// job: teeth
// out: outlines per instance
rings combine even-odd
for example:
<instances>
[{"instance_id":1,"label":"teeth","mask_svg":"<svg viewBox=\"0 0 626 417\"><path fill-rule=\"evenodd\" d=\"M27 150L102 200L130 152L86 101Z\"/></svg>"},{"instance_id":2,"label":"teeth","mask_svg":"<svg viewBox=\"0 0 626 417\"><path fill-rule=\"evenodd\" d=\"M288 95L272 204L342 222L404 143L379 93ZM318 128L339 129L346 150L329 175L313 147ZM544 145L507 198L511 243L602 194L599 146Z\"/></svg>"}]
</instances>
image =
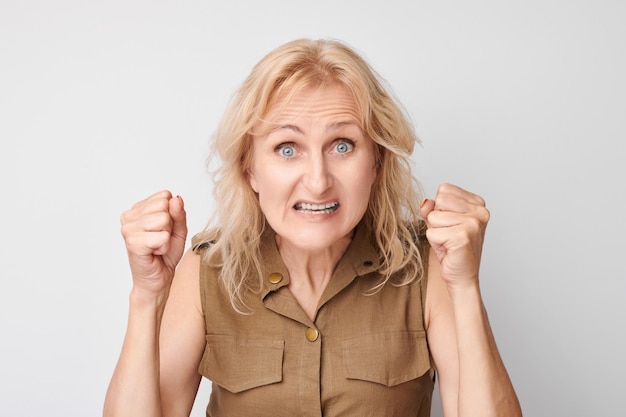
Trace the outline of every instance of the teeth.
<instances>
[{"instance_id":1,"label":"teeth","mask_svg":"<svg viewBox=\"0 0 626 417\"><path fill-rule=\"evenodd\" d=\"M339 204L336 201L331 203L321 204L299 203L296 204L295 208L300 211L319 212L326 214L329 214L336 210Z\"/></svg>"}]
</instances>

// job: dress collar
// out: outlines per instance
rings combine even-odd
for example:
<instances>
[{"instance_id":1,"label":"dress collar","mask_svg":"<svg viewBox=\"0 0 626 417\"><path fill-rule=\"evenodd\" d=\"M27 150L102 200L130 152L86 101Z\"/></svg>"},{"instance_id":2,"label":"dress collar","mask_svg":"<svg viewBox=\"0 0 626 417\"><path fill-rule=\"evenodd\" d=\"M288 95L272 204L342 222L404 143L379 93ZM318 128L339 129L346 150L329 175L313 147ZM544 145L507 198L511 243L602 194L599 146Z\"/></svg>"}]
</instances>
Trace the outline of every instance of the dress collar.
<instances>
[{"instance_id":1,"label":"dress collar","mask_svg":"<svg viewBox=\"0 0 626 417\"><path fill-rule=\"evenodd\" d=\"M327 287L322 295L318 308L342 290L353 281L355 277L375 271L379 268L380 262L377 252L373 244L372 234L363 221L357 225L354 237L339 262ZM289 273L280 255L275 239L275 232L268 226L262 236L260 249L263 277L263 281L260 296L263 300L272 292L277 291L289 284Z\"/></svg>"}]
</instances>

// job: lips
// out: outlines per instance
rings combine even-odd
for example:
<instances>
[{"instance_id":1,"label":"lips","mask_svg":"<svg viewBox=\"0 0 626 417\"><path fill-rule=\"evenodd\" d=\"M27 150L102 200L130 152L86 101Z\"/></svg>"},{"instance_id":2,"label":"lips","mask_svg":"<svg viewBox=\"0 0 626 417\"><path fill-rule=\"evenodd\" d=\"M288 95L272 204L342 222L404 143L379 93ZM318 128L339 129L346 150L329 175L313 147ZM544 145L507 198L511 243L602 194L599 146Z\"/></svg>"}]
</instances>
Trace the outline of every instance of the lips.
<instances>
[{"instance_id":1,"label":"lips","mask_svg":"<svg viewBox=\"0 0 626 417\"><path fill-rule=\"evenodd\" d=\"M330 214L336 211L339 207L339 202L333 202L321 204L316 204L300 202L295 205L294 207L297 211L307 213L326 214Z\"/></svg>"}]
</instances>

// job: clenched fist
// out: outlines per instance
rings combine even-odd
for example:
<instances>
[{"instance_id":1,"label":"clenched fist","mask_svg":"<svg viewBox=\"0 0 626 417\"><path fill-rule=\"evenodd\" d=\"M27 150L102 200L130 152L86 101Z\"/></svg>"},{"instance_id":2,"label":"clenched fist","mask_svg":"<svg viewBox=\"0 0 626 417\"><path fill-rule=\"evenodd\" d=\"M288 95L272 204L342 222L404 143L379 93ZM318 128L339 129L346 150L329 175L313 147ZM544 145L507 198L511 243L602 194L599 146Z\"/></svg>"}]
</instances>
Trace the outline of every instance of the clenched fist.
<instances>
[{"instance_id":1,"label":"clenched fist","mask_svg":"<svg viewBox=\"0 0 626 417\"><path fill-rule=\"evenodd\" d=\"M442 278L450 288L477 284L481 256L485 233L490 216L483 199L479 196L471 193L457 186L449 184L441 184L434 200L430 199L423 200L420 206L420 214L425 220L428 227L426 235L441 265L440 272Z\"/></svg>"},{"instance_id":2,"label":"clenched fist","mask_svg":"<svg viewBox=\"0 0 626 417\"><path fill-rule=\"evenodd\" d=\"M186 215L183 201L180 196L175 197L168 191L161 191L137 203L129 210L123 213L121 217L121 231L125 241L133 280L134 290L139 290L159 296L167 294L175 269L183 254L187 234Z\"/></svg>"}]
</instances>

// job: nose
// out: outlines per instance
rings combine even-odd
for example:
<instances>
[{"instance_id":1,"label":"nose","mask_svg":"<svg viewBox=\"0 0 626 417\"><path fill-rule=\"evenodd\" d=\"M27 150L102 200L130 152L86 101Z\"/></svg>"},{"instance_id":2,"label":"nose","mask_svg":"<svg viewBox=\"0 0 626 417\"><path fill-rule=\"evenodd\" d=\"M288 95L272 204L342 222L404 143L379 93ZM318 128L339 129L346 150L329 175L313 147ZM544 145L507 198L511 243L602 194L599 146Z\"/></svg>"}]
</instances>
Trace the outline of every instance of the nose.
<instances>
[{"instance_id":1,"label":"nose","mask_svg":"<svg viewBox=\"0 0 626 417\"><path fill-rule=\"evenodd\" d=\"M333 182L333 178L328 166L328 162L324 157L323 152L319 152L314 155L312 155L307 164L306 171L303 177L303 184L309 192L310 192L314 195L319 196L323 195L328 189L332 187Z\"/></svg>"}]
</instances>

